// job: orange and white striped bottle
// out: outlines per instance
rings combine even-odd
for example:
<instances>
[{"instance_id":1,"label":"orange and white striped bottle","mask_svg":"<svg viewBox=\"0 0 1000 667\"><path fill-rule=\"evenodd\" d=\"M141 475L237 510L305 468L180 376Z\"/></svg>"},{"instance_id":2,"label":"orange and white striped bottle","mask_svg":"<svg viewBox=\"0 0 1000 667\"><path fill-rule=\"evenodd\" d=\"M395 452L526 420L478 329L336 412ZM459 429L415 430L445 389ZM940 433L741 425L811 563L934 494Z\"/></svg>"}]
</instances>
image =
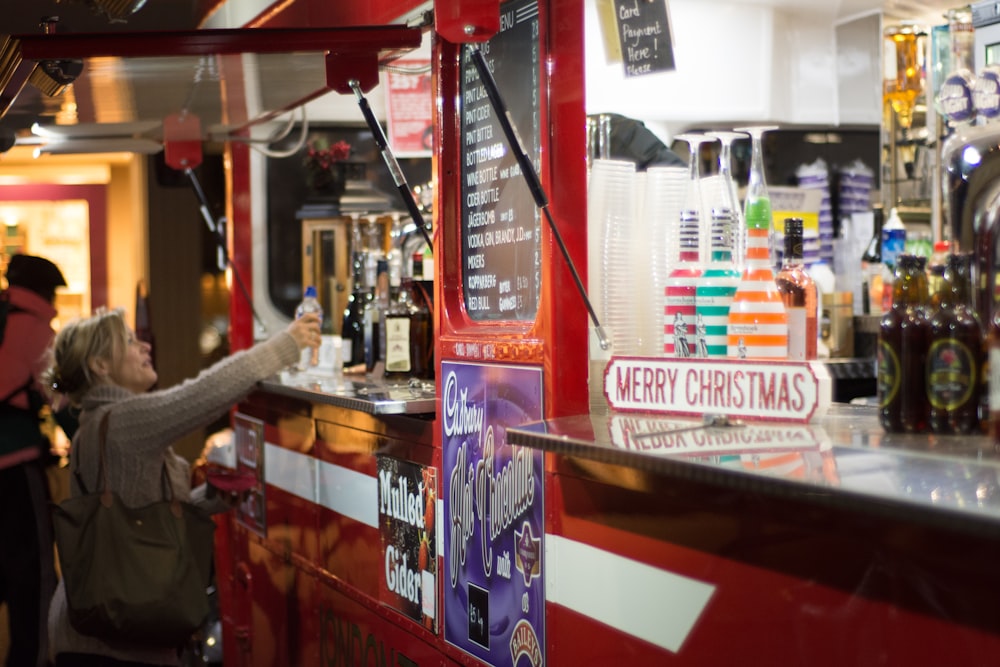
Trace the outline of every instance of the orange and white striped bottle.
<instances>
[{"instance_id":1,"label":"orange and white striped bottle","mask_svg":"<svg viewBox=\"0 0 1000 667\"><path fill-rule=\"evenodd\" d=\"M729 309L728 332L728 358L765 358L786 359L788 350L788 318L780 293L777 288L769 251L769 230L771 222L771 210L769 198L762 197L752 200L748 198L746 206L746 266Z\"/></svg>"}]
</instances>

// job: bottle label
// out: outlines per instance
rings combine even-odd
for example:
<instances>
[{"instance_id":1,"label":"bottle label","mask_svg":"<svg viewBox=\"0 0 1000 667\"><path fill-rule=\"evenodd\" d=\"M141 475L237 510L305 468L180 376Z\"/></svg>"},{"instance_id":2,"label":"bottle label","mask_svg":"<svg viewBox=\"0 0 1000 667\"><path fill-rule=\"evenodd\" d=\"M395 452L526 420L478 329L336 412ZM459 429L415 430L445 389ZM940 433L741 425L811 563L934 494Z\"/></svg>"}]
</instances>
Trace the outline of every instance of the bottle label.
<instances>
[{"instance_id":1,"label":"bottle label","mask_svg":"<svg viewBox=\"0 0 1000 667\"><path fill-rule=\"evenodd\" d=\"M972 397L976 384L977 363L968 347L956 339L947 338L934 341L929 350L927 361L927 391L929 400L934 409L953 410L965 405Z\"/></svg>"},{"instance_id":2,"label":"bottle label","mask_svg":"<svg viewBox=\"0 0 1000 667\"><path fill-rule=\"evenodd\" d=\"M892 347L885 340L880 340L878 348L878 387L879 407L885 407L892 403L899 393L901 377L899 359Z\"/></svg>"},{"instance_id":3,"label":"bottle label","mask_svg":"<svg viewBox=\"0 0 1000 667\"><path fill-rule=\"evenodd\" d=\"M1000 411L1000 346L994 345L989 349L988 361L989 383L989 407L991 412L996 412Z\"/></svg>"},{"instance_id":4,"label":"bottle label","mask_svg":"<svg viewBox=\"0 0 1000 667\"><path fill-rule=\"evenodd\" d=\"M904 253L906 238L906 233L905 229L884 229L882 239L882 259L883 263L891 267L895 267L898 255Z\"/></svg>"},{"instance_id":5,"label":"bottle label","mask_svg":"<svg viewBox=\"0 0 1000 667\"><path fill-rule=\"evenodd\" d=\"M385 372L409 373L411 369L410 346L410 318L388 317L386 321L386 335Z\"/></svg>"},{"instance_id":6,"label":"bottle label","mask_svg":"<svg viewBox=\"0 0 1000 667\"><path fill-rule=\"evenodd\" d=\"M664 351L669 356L688 357L696 355L694 323L696 312L695 298L696 288L692 278L687 280L688 284L668 285L665 289Z\"/></svg>"},{"instance_id":7,"label":"bottle label","mask_svg":"<svg viewBox=\"0 0 1000 667\"><path fill-rule=\"evenodd\" d=\"M807 327L807 313L805 307L786 307L786 311L788 316L788 360L801 361L806 359Z\"/></svg>"}]
</instances>

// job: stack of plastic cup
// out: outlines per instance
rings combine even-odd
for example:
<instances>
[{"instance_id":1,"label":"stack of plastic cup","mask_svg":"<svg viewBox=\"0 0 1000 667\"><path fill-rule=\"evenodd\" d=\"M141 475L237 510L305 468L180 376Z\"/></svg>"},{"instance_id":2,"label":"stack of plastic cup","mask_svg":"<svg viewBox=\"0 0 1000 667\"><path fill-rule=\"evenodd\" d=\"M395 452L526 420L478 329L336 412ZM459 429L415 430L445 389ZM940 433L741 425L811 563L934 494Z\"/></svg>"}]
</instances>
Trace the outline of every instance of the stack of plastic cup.
<instances>
[{"instance_id":1,"label":"stack of plastic cup","mask_svg":"<svg viewBox=\"0 0 1000 667\"><path fill-rule=\"evenodd\" d=\"M646 172L645 192L640 223L642 251L650 257L649 272L639 278L648 284L643 303L648 316L645 321L641 353L646 356L663 356L665 299L664 295L668 276L677 263L679 254L679 216L690 173L686 167L651 167Z\"/></svg>"},{"instance_id":2,"label":"stack of plastic cup","mask_svg":"<svg viewBox=\"0 0 1000 667\"><path fill-rule=\"evenodd\" d=\"M593 161L588 192L589 272L588 287L594 308L611 340L614 354L639 354L640 331L638 311L640 306L635 287L635 259L638 242L635 226L636 220L636 183L634 162L601 159Z\"/></svg>"},{"instance_id":3,"label":"stack of plastic cup","mask_svg":"<svg viewBox=\"0 0 1000 667\"><path fill-rule=\"evenodd\" d=\"M818 159L814 162L806 165L801 165L796 172L799 187L803 189L813 189L822 191L821 207L819 213L819 259L832 265L833 261L834 231L828 168L826 162L822 159Z\"/></svg>"}]
</instances>

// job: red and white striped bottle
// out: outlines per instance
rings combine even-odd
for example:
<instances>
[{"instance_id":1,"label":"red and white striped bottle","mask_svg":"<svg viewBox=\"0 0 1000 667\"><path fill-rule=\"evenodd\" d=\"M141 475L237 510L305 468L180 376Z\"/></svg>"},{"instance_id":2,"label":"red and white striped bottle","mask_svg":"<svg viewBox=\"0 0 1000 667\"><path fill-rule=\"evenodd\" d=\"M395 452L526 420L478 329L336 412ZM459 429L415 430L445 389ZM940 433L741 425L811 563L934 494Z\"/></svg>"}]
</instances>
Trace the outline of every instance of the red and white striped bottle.
<instances>
[{"instance_id":1,"label":"red and white striped bottle","mask_svg":"<svg viewBox=\"0 0 1000 667\"><path fill-rule=\"evenodd\" d=\"M689 145L689 178L679 216L679 250L678 259L665 283L664 340L664 351L667 356L682 357L696 356L696 292L698 279L702 272L699 229L703 206L701 190L700 155L700 144L714 140L703 134L679 134L675 139L687 141Z\"/></svg>"},{"instance_id":2,"label":"red and white striped bottle","mask_svg":"<svg viewBox=\"0 0 1000 667\"><path fill-rule=\"evenodd\" d=\"M692 219L682 212L680 227L680 246L679 261L668 276L665 286L664 351L667 356L686 358L696 356L695 326L696 322L696 292L698 279L701 274L697 214Z\"/></svg>"}]
</instances>

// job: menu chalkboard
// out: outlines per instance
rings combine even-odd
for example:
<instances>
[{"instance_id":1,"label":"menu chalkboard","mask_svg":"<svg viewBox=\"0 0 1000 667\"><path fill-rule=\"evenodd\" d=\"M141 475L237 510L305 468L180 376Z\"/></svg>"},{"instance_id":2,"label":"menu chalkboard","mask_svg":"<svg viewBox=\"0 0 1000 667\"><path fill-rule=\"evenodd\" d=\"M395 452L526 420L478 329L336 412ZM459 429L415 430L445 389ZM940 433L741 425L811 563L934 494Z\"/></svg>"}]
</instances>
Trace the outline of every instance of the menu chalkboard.
<instances>
[{"instance_id":1,"label":"menu chalkboard","mask_svg":"<svg viewBox=\"0 0 1000 667\"><path fill-rule=\"evenodd\" d=\"M675 69L671 34L668 16L666 0L614 0L614 7L624 67L624 72L627 77L636 76Z\"/></svg>"},{"instance_id":2,"label":"menu chalkboard","mask_svg":"<svg viewBox=\"0 0 1000 667\"><path fill-rule=\"evenodd\" d=\"M462 74L460 89L461 143L461 210L463 287L466 310L472 320L532 320L536 317L540 289L541 217L515 157L509 146L469 54L463 51ZM480 46L526 151L536 167L540 158L540 62L538 0L515 0L500 5L500 32Z\"/></svg>"}]
</instances>

